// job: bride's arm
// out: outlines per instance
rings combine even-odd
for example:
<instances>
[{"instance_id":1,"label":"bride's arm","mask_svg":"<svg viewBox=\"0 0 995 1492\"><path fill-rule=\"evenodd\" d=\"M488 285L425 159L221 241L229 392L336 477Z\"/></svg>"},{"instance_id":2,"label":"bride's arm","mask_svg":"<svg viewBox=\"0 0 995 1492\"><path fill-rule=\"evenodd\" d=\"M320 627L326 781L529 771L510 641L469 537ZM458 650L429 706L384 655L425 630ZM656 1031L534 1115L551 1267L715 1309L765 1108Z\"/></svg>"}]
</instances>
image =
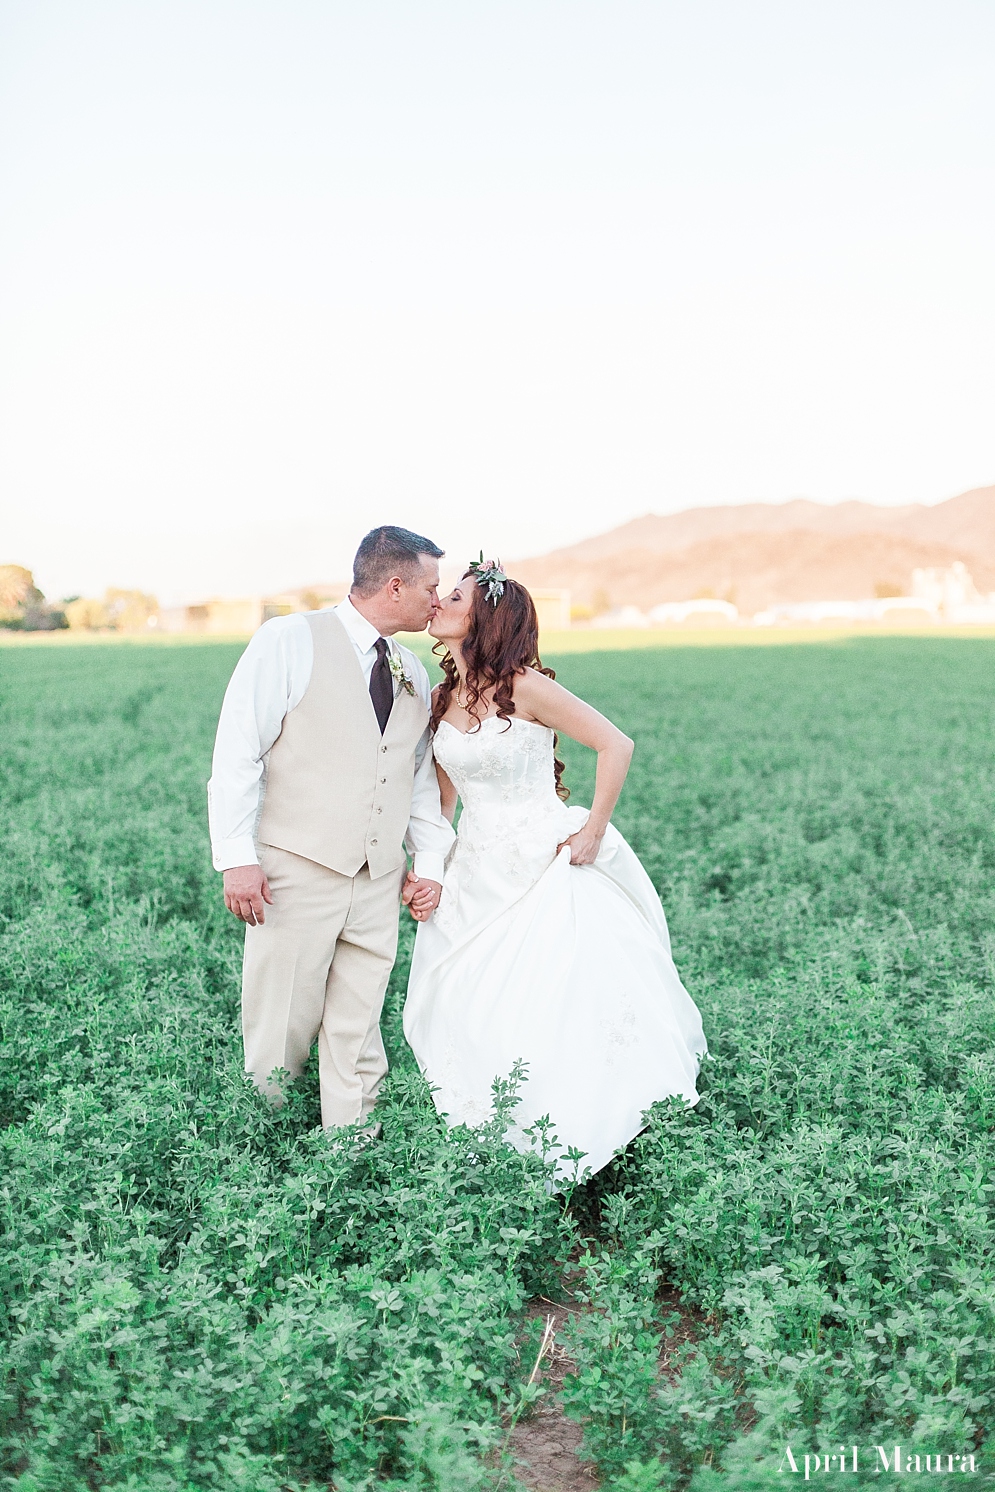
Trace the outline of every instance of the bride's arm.
<instances>
[{"instance_id":1,"label":"bride's arm","mask_svg":"<svg viewBox=\"0 0 995 1492\"><path fill-rule=\"evenodd\" d=\"M458 794L457 790L436 758L434 763L439 785L442 815L451 825L454 820L458 799ZM437 701L440 685L436 685L432 691L433 707Z\"/></svg>"},{"instance_id":2,"label":"bride's arm","mask_svg":"<svg viewBox=\"0 0 995 1492\"><path fill-rule=\"evenodd\" d=\"M572 865L590 864L595 859L625 780L634 747L632 740L595 709L546 676L528 668L514 683L515 712L545 725L596 751L598 755L595 793L590 815L584 827L564 842L570 846Z\"/></svg>"},{"instance_id":3,"label":"bride's arm","mask_svg":"<svg viewBox=\"0 0 995 1492\"><path fill-rule=\"evenodd\" d=\"M458 798L458 792L446 773L436 759L435 768L439 783L442 815L452 824L454 819Z\"/></svg>"}]
</instances>

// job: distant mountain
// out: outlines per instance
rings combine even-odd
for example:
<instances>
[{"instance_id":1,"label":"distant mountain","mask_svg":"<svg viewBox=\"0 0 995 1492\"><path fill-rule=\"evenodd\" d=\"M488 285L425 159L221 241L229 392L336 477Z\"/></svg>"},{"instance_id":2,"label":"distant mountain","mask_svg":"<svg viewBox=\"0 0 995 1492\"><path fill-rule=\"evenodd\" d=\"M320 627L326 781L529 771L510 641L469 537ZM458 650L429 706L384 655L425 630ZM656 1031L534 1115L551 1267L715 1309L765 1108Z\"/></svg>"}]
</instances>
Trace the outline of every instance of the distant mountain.
<instances>
[{"instance_id":1,"label":"distant mountain","mask_svg":"<svg viewBox=\"0 0 995 1492\"><path fill-rule=\"evenodd\" d=\"M934 506L914 505L888 509L857 501L825 506L808 501L690 509L667 516L648 515L572 546L510 565L508 571L531 587L569 587L573 603L600 611L630 603L645 609L661 602L682 600L706 593L731 598L745 614L780 603L826 599L859 599L881 593L909 592L913 568L965 562L981 592L995 591L995 486L972 490Z\"/></svg>"}]
</instances>

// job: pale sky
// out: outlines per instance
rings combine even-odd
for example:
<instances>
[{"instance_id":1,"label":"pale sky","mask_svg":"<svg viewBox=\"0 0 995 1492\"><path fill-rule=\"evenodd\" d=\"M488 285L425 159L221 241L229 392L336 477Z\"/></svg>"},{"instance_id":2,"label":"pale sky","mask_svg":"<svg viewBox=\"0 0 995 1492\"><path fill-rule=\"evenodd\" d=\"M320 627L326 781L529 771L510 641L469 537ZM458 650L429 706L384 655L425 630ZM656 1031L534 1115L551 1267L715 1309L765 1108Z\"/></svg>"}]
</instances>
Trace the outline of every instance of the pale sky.
<instances>
[{"instance_id":1,"label":"pale sky","mask_svg":"<svg viewBox=\"0 0 995 1492\"><path fill-rule=\"evenodd\" d=\"M28 564L49 596L141 585L168 601L279 588L345 574L354 544L374 522L399 522L434 537L460 562L483 548L508 560L573 541L647 511L756 500L934 501L995 480L995 11L993 0L404 0L0 0L0 561Z\"/></svg>"}]
</instances>

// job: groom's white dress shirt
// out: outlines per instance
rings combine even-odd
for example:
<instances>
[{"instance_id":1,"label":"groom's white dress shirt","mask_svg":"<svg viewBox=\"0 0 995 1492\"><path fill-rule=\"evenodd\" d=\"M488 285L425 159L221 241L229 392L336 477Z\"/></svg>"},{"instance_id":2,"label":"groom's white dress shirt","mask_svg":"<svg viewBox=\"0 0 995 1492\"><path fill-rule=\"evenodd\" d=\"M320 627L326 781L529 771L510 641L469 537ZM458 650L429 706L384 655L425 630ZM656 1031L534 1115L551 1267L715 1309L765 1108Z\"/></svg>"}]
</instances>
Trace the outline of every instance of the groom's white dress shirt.
<instances>
[{"instance_id":1,"label":"groom's white dress shirt","mask_svg":"<svg viewBox=\"0 0 995 1492\"><path fill-rule=\"evenodd\" d=\"M221 711L208 792L213 864L217 870L258 863L254 837L264 797L268 753L280 734L285 716L299 704L307 689L313 666L312 630L302 614L271 619L254 634L233 673ZM413 856L416 875L441 882L445 857L454 841L454 830L442 814L428 726L415 751L415 773L405 846ZM376 657L377 629L354 608L348 598L334 609L354 648L368 687ZM402 656L408 675L428 709L431 704L431 687L426 670L414 654L388 639L390 651ZM402 686L395 681L395 697Z\"/></svg>"}]
</instances>

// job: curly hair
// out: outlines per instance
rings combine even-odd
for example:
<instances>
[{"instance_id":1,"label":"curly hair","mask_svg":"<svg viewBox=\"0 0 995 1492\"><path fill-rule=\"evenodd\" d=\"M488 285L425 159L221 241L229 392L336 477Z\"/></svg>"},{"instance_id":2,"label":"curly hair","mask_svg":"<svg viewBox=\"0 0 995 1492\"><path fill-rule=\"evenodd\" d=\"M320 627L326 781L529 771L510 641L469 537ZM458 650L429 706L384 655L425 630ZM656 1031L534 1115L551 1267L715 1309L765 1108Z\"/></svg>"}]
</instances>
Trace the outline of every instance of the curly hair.
<instances>
[{"instance_id":1,"label":"curly hair","mask_svg":"<svg viewBox=\"0 0 995 1492\"><path fill-rule=\"evenodd\" d=\"M550 678L555 678L554 670L543 665L538 653L538 619L531 595L520 582L508 578L496 606L488 601L480 587L474 584L468 631L460 646L467 671L467 713L480 725L477 707L485 691L491 691L498 718L510 721L516 709L513 696L514 679L529 667ZM451 699L459 684L459 676L455 662L445 643L440 641L434 647L444 677L434 696L430 725L434 732L447 712ZM565 801L570 790L562 783L563 763L554 756L556 794ZM559 739L554 735L554 754ZM461 578L466 579L471 573L468 569Z\"/></svg>"}]
</instances>

